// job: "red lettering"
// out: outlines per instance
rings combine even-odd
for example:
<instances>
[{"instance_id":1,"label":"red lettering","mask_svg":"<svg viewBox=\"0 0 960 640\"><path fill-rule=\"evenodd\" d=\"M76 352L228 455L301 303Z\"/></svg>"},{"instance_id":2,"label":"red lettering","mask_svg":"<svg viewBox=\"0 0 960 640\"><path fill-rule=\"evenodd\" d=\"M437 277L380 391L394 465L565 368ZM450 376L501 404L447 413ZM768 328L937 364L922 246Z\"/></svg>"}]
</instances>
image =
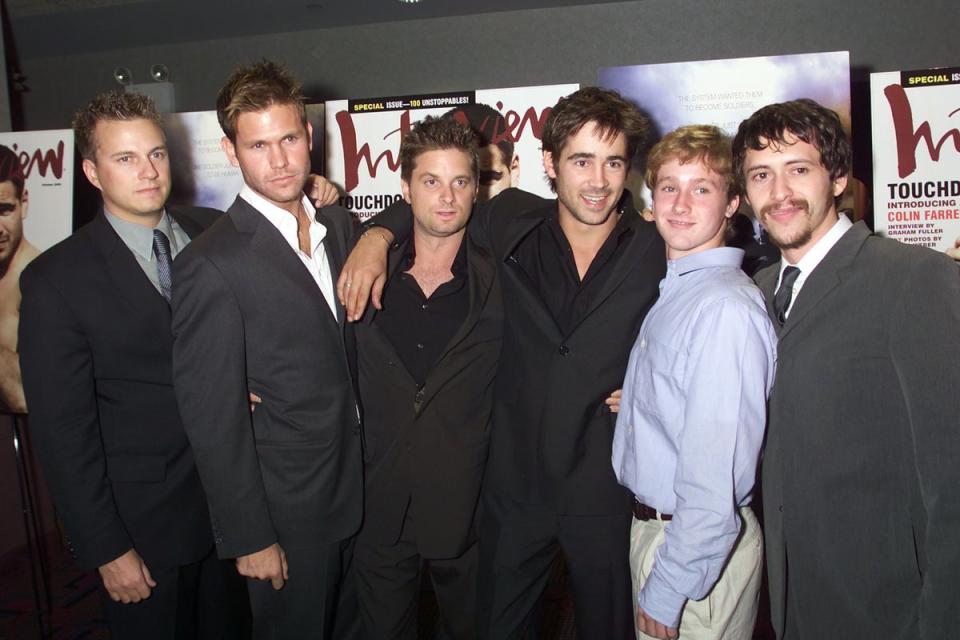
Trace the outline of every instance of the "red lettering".
<instances>
[{"instance_id":1,"label":"red lettering","mask_svg":"<svg viewBox=\"0 0 960 640\"><path fill-rule=\"evenodd\" d=\"M385 150L373 160L369 144L365 143L358 149L357 144L357 134L351 115L346 111L339 111L335 118L340 129L343 146L343 154L345 173L345 189L348 193L359 185L359 171L362 161L366 162L369 177L376 177L380 162L385 162L388 170L396 172L400 164L399 160L391 150ZM402 138L410 129L410 112L407 110L402 113L400 120L400 128L389 133L384 139L399 131Z\"/></svg>"},{"instance_id":2,"label":"red lettering","mask_svg":"<svg viewBox=\"0 0 960 640\"><path fill-rule=\"evenodd\" d=\"M890 107L894 127L897 149L899 178L904 178L912 174L916 169L916 151L921 141L924 141L931 158L934 162L938 162L943 147L949 139L953 140L954 148L960 153L960 132L955 128L948 130L934 145L930 124L926 120L914 129L912 110L909 100L904 89L899 85L894 84L885 88L884 93ZM955 110L948 115L953 116L959 110Z\"/></svg>"}]
</instances>

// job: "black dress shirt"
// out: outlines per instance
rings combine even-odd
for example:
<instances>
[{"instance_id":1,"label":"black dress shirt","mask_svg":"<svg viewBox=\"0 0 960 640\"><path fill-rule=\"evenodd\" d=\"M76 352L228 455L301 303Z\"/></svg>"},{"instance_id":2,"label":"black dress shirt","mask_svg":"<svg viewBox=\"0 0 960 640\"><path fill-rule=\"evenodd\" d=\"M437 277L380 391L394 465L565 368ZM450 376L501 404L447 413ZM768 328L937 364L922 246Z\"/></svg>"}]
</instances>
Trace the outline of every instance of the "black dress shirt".
<instances>
[{"instance_id":1,"label":"black dress shirt","mask_svg":"<svg viewBox=\"0 0 960 640\"><path fill-rule=\"evenodd\" d=\"M422 385L434 364L467 315L469 305L465 251L465 243L462 241L451 268L453 278L439 286L429 298L425 296L415 278L407 272L414 266L415 256L414 242L410 241L399 269L387 284L384 292L383 310L378 312L374 321L387 337L399 357L418 385Z\"/></svg>"},{"instance_id":2,"label":"black dress shirt","mask_svg":"<svg viewBox=\"0 0 960 640\"><path fill-rule=\"evenodd\" d=\"M581 321L585 312L609 276L609 271L606 267L627 238L633 233L622 216L603 244L581 280L577 268L572 249L559 223L558 213L555 209L549 218L518 244L512 256L534 284L562 332L566 334Z\"/></svg>"}]
</instances>

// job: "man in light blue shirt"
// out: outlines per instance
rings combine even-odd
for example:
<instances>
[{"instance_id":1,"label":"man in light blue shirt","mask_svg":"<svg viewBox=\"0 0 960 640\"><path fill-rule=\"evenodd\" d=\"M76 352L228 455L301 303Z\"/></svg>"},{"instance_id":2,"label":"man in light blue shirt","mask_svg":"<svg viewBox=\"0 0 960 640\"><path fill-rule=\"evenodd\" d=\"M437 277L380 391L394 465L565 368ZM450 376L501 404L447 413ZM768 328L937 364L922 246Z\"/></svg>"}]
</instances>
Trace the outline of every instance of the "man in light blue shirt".
<instances>
[{"instance_id":1,"label":"man in light blue shirt","mask_svg":"<svg viewBox=\"0 0 960 640\"><path fill-rule=\"evenodd\" d=\"M715 126L689 126L668 134L649 154L646 181L653 193L653 218L667 246L668 274L660 285L660 298L648 314L630 355L613 444L613 464L618 480L636 495L630 552L638 638L750 638L756 614L761 571L762 537L749 504L766 421L766 399L774 377L776 337L759 290L740 269L744 251L723 246L729 221L739 206L728 141Z\"/></svg>"}]
</instances>

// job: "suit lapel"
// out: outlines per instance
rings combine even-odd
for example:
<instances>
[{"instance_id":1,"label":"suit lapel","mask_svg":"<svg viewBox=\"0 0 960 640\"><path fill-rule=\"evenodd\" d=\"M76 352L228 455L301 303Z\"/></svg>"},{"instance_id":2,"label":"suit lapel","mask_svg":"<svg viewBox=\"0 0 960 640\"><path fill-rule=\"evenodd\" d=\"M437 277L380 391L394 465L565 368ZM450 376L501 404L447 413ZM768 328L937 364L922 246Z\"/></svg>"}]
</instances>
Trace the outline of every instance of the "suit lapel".
<instances>
[{"instance_id":1,"label":"suit lapel","mask_svg":"<svg viewBox=\"0 0 960 640\"><path fill-rule=\"evenodd\" d=\"M303 299L314 304L321 315L333 322L337 321L319 288L301 261L279 231L270 222L248 203L238 196L228 212L239 232L251 235L250 245L252 249L265 262L271 265L287 278L303 294Z\"/></svg>"},{"instance_id":2,"label":"suit lapel","mask_svg":"<svg viewBox=\"0 0 960 640\"><path fill-rule=\"evenodd\" d=\"M862 244L870 234L865 225L858 223L845 233L808 277L793 303L779 336L782 340L814 310L827 295L831 293L843 280ZM772 302L772 294L769 298L768 309Z\"/></svg>"},{"instance_id":3,"label":"suit lapel","mask_svg":"<svg viewBox=\"0 0 960 640\"><path fill-rule=\"evenodd\" d=\"M321 208L316 214L316 220L325 227L327 231L323 243L325 250L325 254L334 287L347 256L347 250L346 241L337 232L336 226ZM345 310L336 295L334 295L334 304L338 324L343 328L345 321Z\"/></svg>"},{"instance_id":4,"label":"suit lapel","mask_svg":"<svg viewBox=\"0 0 960 640\"><path fill-rule=\"evenodd\" d=\"M495 276L495 270L491 255L488 251L473 244L466 235L463 241L468 243L466 249L466 255L468 275L468 310L464 320L445 347L434 366L428 374L426 388L431 395L437 391L436 385L429 384L429 380L444 369L448 355L453 349L467 338L481 317L491 291Z\"/></svg>"},{"instance_id":5,"label":"suit lapel","mask_svg":"<svg viewBox=\"0 0 960 640\"><path fill-rule=\"evenodd\" d=\"M134 310L136 314L141 315L145 324L152 326L161 340L161 344L172 346L171 321L171 314L169 305L144 272L133 253L117 234L101 210L89 226L89 232L95 246L105 260L109 277L122 296Z\"/></svg>"}]
</instances>

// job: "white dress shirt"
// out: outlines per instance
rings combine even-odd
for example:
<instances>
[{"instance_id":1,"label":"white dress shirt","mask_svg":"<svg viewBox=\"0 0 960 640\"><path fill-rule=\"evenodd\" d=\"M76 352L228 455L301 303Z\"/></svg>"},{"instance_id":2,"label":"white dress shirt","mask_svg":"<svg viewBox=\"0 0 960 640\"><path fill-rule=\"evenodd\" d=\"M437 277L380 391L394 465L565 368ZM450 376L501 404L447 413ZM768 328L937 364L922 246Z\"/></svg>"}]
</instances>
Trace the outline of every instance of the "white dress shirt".
<instances>
[{"instance_id":1,"label":"white dress shirt","mask_svg":"<svg viewBox=\"0 0 960 640\"><path fill-rule=\"evenodd\" d=\"M302 196L301 203L310 221L309 231L311 252L309 256L300 249L298 234L297 218L289 212L268 201L244 183L239 195L259 212L278 230L313 278L328 304L332 312L336 318L336 307L332 274L323 243L327 232L326 227L317 221L315 208L306 196Z\"/></svg>"},{"instance_id":2,"label":"white dress shirt","mask_svg":"<svg viewBox=\"0 0 960 640\"><path fill-rule=\"evenodd\" d=\"M837 221L825 235L800 259L796 265L792 265L784 257L781 261L781 266L775 291L779 289L784 270L790 265L801 270L795 281L792 290L791 303L785 313L785 318L789 316L799 293L808 277L840 239L853 225L849 218L845 214L840 213Z\"/></svg>"}]
</instances>

